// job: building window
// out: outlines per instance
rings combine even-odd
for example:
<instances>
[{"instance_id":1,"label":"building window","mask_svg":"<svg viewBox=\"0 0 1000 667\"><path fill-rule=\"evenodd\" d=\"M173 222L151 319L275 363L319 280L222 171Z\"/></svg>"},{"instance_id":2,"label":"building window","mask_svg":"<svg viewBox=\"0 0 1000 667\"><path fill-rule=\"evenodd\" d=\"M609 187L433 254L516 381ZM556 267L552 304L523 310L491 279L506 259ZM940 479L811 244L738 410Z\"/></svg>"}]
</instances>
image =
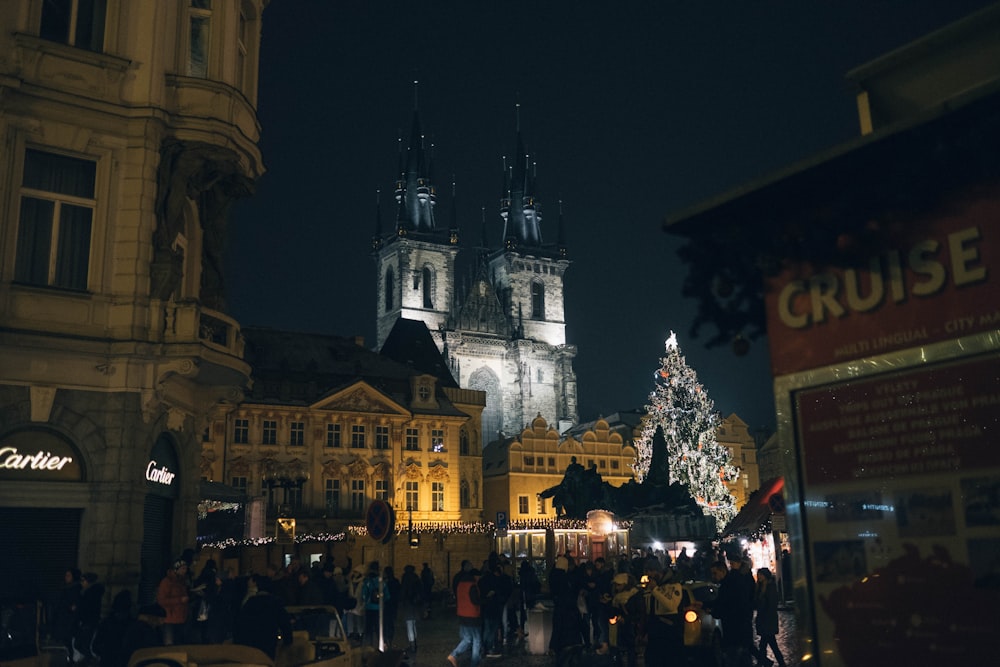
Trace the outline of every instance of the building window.
<instances>
[{"instance_id":1,"label":"building window","mask_svg":"<svg viewBox=\"0 0 1000 667\"><path fill-rule=\"evenodd\" d=\"M614 470L618 470L619 468L619 461L616 459L612 459L610 462L611 469Z\"/></svg>"},{"instance_id":2,"label":"building window","mask_svg":"<svg viewBox=\"0 0 1000 667\"><path fill-rule=\"evenodd\" d=\"M523 458L524 464L526 466L534 466L535 462L535 460L534 456L529 456L525 455Z\"/></svg>"},{"instance_id":3,"label":"building window","mask_svg":"<svg viewBox=\"0 0 1000 667\"><path fill-rule=\"evenodd\" d=\"M325 447L334 447L338 448L341 447L341 431L340 424L327 424Z\"/></svg>"},{"instance_id":4,"label":"building window","mask_svg":"<svg viewBox=\"0 0 1000 667\"><path fill-rule=\"evenodd\" d=\"M273 420L264 420L262 426L262 444L267 445L273 445L277 444L277 421Z\"/></svg>"},{"instance_id":5,"label":"building window","mask_svg":"<svg viewBox=\"0 0 1000 667\"><path fill-rule=\"evenodd\" d=\"M248 47L250 35L249 30L250 21L247 15L247 7L241 6L239 11L237 39L237 83L239 88L245 92L250 88L250 78L247 70L248 52Z\"/></svg>"},{"instance_id":6,"label":"building window","mask_svg":"<svg viewBox=\"0 0 1000 667\"><path fill-rule=\"evenodd\" d=\"M304 439L305 427L304 422L291 422L289 436L289 445L294 446L304 446Z\"/></svg>"},{"instance_id":7,"label":"building window","mask_svg":"<svg viewBox=\"0 0 1000 667\"><path fill-rule=\"evenodd\" d=\"M67 44L92 51L99 52L103 50L106 9L106 0L47 0L41 3L42 13L39 37L44 39Z\"/></svg>"},{"instance_id":8,"label":"building window","mask_svg":"<svg viewBox=\"0 0 1000 667\"><path fill-rule=\"evenodd\" d=\"M416 511L419 509L419 483L415 481L408 481L404 483L406 509Z\"/></svg>"},{"instance_id":9,"label":"building window","mask_svg":"<svg viewBox=\"0 0 1000 667\"><path fill-rule=\"evenodd\" d=\"M363 479L351 479L351 510L356 513L364 511L365 507L365 483Z\"/></svg>"},{"instance_id":10,"label":"building window","mask_svg":"<svg viewBox=\"0 0 1000 667\"><path fill-rule=\"evenodd\" d=\"M537 497L537 513L540 515L546 515L546 503L544 498Z\"/></svg>"},{"instance_id":11,"label":"building window","mask_svg":"<svg viewBox=\"0 0 1000 667\"><path fill-rule=\"evenodd\" d=\"M464 509L471 507L470 500L470 491L468 482L466 480L462 480L460 484L460 507Z\"/></svg>"},{"instance_id":12,"label":"building window","mask_svg":"<svg viewBox=\"0 0 1000 667\"><path fill-rule=\"evenodd\" d=\"M531 287L531 319L538 320L545 320L545 293L544 285L540 282L532 282Z\"/></svg>"},{"instance_id":13,"label":"building window","mask_svg":"<svg viewBox=\"0 0 1000 667\"><path fill-rule=\"evenodd\" d=\"M544 382L544 374L543 369L539 368L538 370L537 368L537 372L536 379L537 377L537 382L540 383Z\"/></svg>"},{"instance_id":14,"label":"building window","mask_svg":"<svg viewBox=\"0 0 1000 667\"><path fill-rule=\"evenodd\" d=\"M386 270L384 284L384 309L386 313L392 311L394 302L394 274L392 268L390 267Z\"/></svg>"},{"instance_id":15,"label":"building window","mask_svg":"<svg viewBox=\"0 0 1000 667\"><path fill-rule=\"evenodd\" d=\"M352 426L351 448L365 448L365 426L356 424Z\"/></svg>"},{"instance_id":16,"label":"building window","mask_svg":"<svg viewBox=\"0 0 1000 667\"><path fill-rule=\"evenodd\" d=\"M340 506L340 495L341 487L339 479L327 479L325 482L325 505L327 514L337 516Z\"/></svg>"},{"instance_id":17,"label":"building window","mask_svg":"<svg viewBox=\"0 0 1000 667\"><path fill-rule=\"evenodd\" d=\"M188 76L203 78L207 78L210 43L211 21L211 0L190 0L188 15L189 21L189 46L186 72Z\"/></svg>"},{"instance_id":18,"label":"building window","mask_svg":"<svg viewBox=\"0 0 1000 667\"><path fill-rule=\"evenodd\" d=\"M445 433L443 429L431 429L432 451L435 452L446 452L445 443Z\"/></svg>"},{"instance_id":19,"label":"building window","mask_svg":"<svg viewBox=\"0 0 1000 667\"><path fill-rule=\"evenodd\" d=\"M432 482L432 511L439 512L444 511L444 499L445 495L444 490L444 482Z\"/></svg>"},{"instance_id":20,"label":"building window","mask_svg":"<svg viewBox=\"0 0 1000 667\"><path fill-rule=\"evenodd\" d=\"M467 430L464 428L460 430L460 455L470 455L470 443L469 436Z\"/></svg>"},{"instance_id":21,"label":"building window","mask_svg":"<svg viewBox=\"0 0 1000 667\"><path fill-rule=\"evenodd\" d=\"M528 496L524 495L520 495L518 498L518 509L519 513L523 515L528 514Z\"/></svg>"},{"instance_id":22,"label":"building window","mask_svg":"<svg viewBox=\"0 0 1000 667\"><path fill-rule=\"evenodd\" d=\"M16 251L15 280L21 283L84 291L88 285L92 225L95 205L96 162L28 149L25 154L20 203L20 216Z\"/></svg>"},{"instance_id":23,"label":"building window","mask_svg":"<svg viewBox=\"0 0 1000 667\"><path fill-rule=\"evenodd\" d=\"M383 479L379 480L375 480L374 498L379 500L388 501L388 481Z\"/></svg>"},{"instance_id":24,"label":"building window","mask_svg":"<svg viewBox=\"0 0 1000 667\"><path fill-rule=\"evenodd\" d=\"M555 468L556 463L555 462L555 457L548 457L548 467L553 468Z\"/></svg>"},{"instance_id":25,"label":"building window","mask_svg":"<svg viewBox=\"0 0 1000 667\"><path fill-rule=\"evenodd\" d=\"M603 470L607 468L607 461L603 459L602 459L600 460L599 461L599 468Z\"/></svg>"},{"instance_id":26,"label":"building window","mask_svg":"<svg viewBox=\"0 0 1000 667\"><path fill-rule=\"evenodd\" d=\"M233 440L234 444L249 444L249 419L235 419L234 423Z\"/></svg>"},{"instance_id":27,"label":"building window","mask_svg":"<svg viewBox=\"0 0 1000 667\"><path fill-rule=\"evenodd\" d=\"M231 478L231 482L230 486L244 494L247 494L248 488L248 478L245 476L235 476Z\"/></svg>"},{"instance_id":28,"label":"building window","mask_svg":"<svg viewBox=\"0 0 1000 667\"><path fill-rule=\"evenodd\" d=\"M300 509L302 506L303 490L302 486L292 486L287 489L286 503L290 506L291 509Z\"/></svg>"},{"instance_id":29,"label":"building window","mask_svg":"<svg viewBox=\"0 0 1000 667\"><path fill-rule=\"evenodd\" d=\"M375 449L383 449L381 450L389 449L389 426L376 426L375 431Z\"/></svg>"},{"instance_id":30,"label":"building window","mask_svg":"<svg viewBox=\"0 0 1000 667\"><path fill-rule=\"evenodd\" d=\"M595 466L595 460L591 459L588 459L587 467L588 469L596 467Z\"/></svg>"},{"instance_id":31,"label":"building window","mask_svg":"<svg viewBox=\"0 0 1000 667\"><path fill-rule=\"evenodd\" d=\"M406 428L405 435L404 447L406 451L419 451L419 431L415 428Z\"/></svg>"},{"instance_id":32,"label":"building window","mask_svg":"<svg viewBox=\"0 0 1000 667\"><path fill-rule=\"evenodd\" d=\"M422 288L423 306L426 309L433 309L432 288L432 273L429 267L425 267L422 272L423 284Z\"/></svg>"}]
</instances>

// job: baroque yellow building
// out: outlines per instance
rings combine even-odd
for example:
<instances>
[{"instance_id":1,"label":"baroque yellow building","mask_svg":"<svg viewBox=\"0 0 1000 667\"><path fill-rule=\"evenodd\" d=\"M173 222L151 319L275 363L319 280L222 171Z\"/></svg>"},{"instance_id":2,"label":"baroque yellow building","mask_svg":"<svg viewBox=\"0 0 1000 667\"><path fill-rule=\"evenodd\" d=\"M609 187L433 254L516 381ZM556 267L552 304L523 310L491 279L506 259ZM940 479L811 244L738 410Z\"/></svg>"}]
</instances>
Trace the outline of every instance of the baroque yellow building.
<instances>
[{"instance_id":1,"label":"baroque yellow building","mask_svg":"<svg viewBox=\"0 0 1000 667\"><path fill-rule=\"evenodd\" d=\"M225 483L263 500L260 517L267 517L255 527L272 535L276 517L293 517L299 534L342 530L348 523L361 523L372 500L385 500L395 509L398 521L411 518L416 522L477 522L482 519L481 414L486 401L483 392L458 388L423 323L400 320L380 354L366 349L358 339L245 327L246 358L253 368L253 388L236 410L215 419L202 442L201 478Z\"/></svg>"},{"instance_id":2,"label":"baroque yellow building","mask_svg":"<svg viewBox=\"0 0 1000 667\"><path fill-rule=\"evenodd\" d=\"M738 510L745 505L750 494L760 488L760 473L757 458L757 448L756 443L745 422L734 413L722 420L717 429L716 436L717 442L729 450L731 463L739 469L739 477L726 485L734 498L735 505Z\"/></svg>"},{"instance_id":3,"label":"baroque yellow building","mask_svg":"<svg viewBox=\"0 0 1000 667\"><path fill-rule=\"evenodd\" d=\"M232 200L249 195L264 168L258 147L257 62L264 0L196 0L164 2L10 0L0 4L0 449L0 521L9 537L4 564L19 575L0 585L0 596L56 589L68 565L96 572L112 592L128 588L140 603L148 601L171 559L195 544L201 435L213 412L239 403L249 379L239 324L225 313L220 261L227 216Z\"/></svg>"},{"instance_id":4,"label":"baroque yellow building","mask_svg":"<svg viewBox=\"0 0 1000 667\"><path fill-rule=\"evenodd\" d=\"M551 502L538 496L543 491L560 483L567 468L573 460L588 469L594 467L611 486L619 486L631 479L635 453L630 439L626 442L621 433L612 429L607 420L601 419L582 429L575 429L573 437L563 437L541 417L536 417L528 428L524 429L519 436L494 442L483 450L483 480L485 492L484 513L488 519L495 520L498 512L503 512L511 520L555 519L556 511Z\"/></svg>"}]
</instances>

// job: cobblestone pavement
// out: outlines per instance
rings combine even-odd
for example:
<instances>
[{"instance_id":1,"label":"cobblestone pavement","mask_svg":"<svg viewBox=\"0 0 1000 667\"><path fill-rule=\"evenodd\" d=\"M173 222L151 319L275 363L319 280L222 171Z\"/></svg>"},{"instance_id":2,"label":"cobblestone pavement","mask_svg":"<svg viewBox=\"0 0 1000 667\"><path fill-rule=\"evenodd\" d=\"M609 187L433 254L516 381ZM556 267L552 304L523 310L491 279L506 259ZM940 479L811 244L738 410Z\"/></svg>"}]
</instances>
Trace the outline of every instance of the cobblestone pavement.
<instances>
[{"instance_id":1,"label":"cobblestone pavement","mask_svg":"<svg viewBox=\"0 0 1000 667\"><path fill-rule=\"evenodd\" d=\"M414 654L408 654L407 661L412 667L449 667L447 656L458 642L458 624L453 609L435 609L431 619L418 622L418 651ZM522 642L517 646L507 648L503 657L495 658L483 658L481 667L554 667L555 661L553 657L545 655L532 655L527 652L527 642ZM783 610L779 612L780 631L777 640L789 667L800 664L797 642L796 620L793 611ZM405 648L407 644L405 625L401 620L396 623L396 636L393 643L396 648ZM468 652L460 662L460 667L468 667ZM641 658L639 665L643 667Z\"/></svg>"}]
</instances>

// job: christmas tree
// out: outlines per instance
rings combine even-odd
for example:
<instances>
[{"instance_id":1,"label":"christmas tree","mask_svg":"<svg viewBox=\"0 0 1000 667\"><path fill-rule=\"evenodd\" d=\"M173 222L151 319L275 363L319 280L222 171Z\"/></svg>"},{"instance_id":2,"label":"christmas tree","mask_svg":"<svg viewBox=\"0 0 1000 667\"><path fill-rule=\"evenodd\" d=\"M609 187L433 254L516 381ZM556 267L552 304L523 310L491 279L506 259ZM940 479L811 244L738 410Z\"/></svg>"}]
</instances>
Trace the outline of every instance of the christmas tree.
<instances>
[{"instance_id":1,"label":"christmas tree","mask_svg":"<svg viewBox=\"0 0 1000 667\"><path fill-rule=\"evenodd\" d=\"M661 368L654 374L655 382L640 435L636 441L637 460L634 466L637 481L662 479L666 474L669 483L678 482L686 486L704 512L716 518L718 527L725 526L736 514L734 500L725 483L738 478L738 470L730 461L729 450L716 441L716 432L720 419L714 408L714 404L698 381L695 371L687 365L680 351L675 335L672 331L665 344L666 354L661 360ZM665 457L658 451L654 457L654 445L666 448ZM658 429L662 432L662 440L654 437Z\"/></svg>"}]
</instances>

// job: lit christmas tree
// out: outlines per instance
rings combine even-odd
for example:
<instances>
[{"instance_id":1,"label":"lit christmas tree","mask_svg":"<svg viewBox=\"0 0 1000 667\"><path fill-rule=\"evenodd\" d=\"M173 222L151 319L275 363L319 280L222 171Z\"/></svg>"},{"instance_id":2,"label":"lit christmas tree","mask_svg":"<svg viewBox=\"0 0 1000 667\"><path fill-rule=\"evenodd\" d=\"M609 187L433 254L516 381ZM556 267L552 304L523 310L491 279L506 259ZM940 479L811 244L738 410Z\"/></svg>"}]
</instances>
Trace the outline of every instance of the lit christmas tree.
<instances>
[{"instance_id":1,"label":"lit christmas tree","mask_svg":"<svg viewBox=\"0 0 1000 667\"><path fill-rule=\"evenodd\" d=\"M640 436L636 439L637 460L633 468L640 483L645 479L678 482L687 486L704 513L715 517L720 530L736 515L734 500L725 483L738 478L738 469L730 462L728 448L717 443L716 432L720 420L713 403L680 352L675 333L671 333L665 344L666 354L661 360L661 368L654 374L655 382ZM654 457L654 439L657 429L661 430L663 439L658 446L662 447L665 440L666 456L659 453Z\"/></svg>"}]
</instances>

